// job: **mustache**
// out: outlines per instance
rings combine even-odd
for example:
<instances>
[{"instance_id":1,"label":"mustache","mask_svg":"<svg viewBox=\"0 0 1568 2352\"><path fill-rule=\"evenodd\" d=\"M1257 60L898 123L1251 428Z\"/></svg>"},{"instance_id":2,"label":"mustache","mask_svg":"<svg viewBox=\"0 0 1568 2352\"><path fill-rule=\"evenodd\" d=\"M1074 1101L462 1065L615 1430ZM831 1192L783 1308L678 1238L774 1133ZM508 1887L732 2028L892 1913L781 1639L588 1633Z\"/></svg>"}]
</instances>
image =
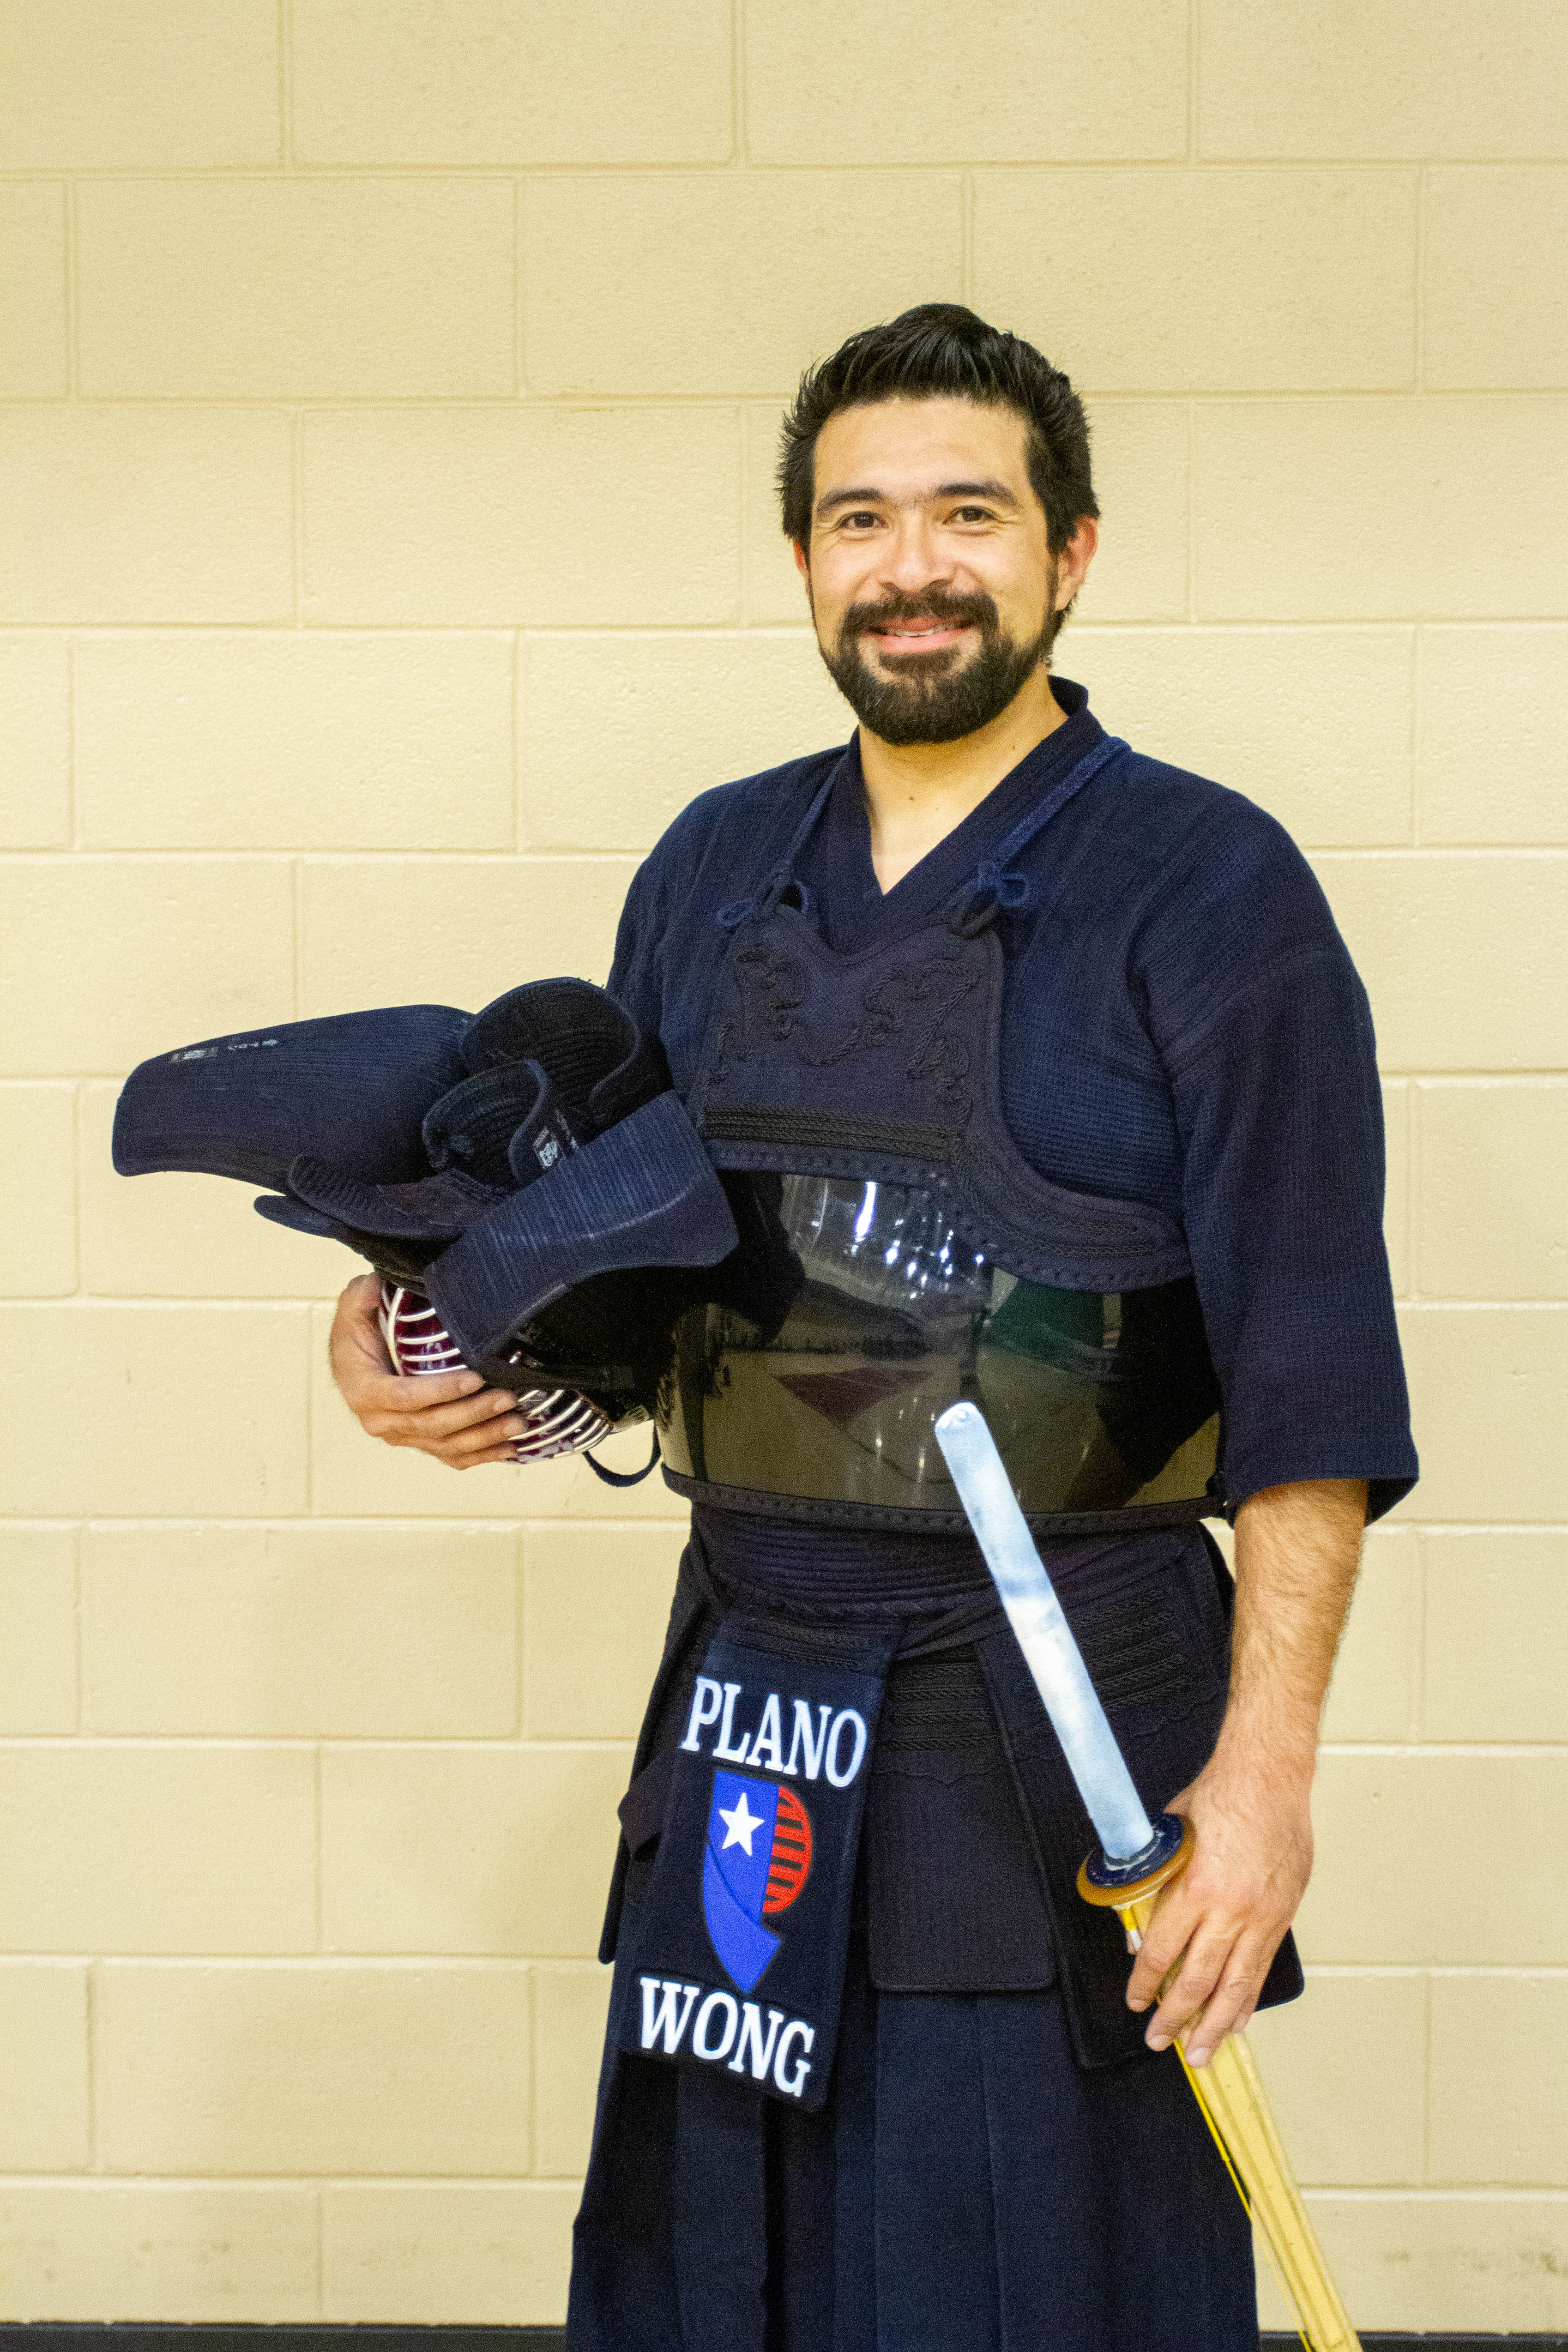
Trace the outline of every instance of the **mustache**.
<instances>
[{"instance_id":1,"label":"mustache","mask_svg":"<svg viewBox=\"0 0 1568 2352\"><path fill-rule=\"evenodd\" d=\"M877 603L859 603L847 608L841 626L841 638L845 640L897 621L940 620L955 626L976 625L985 632L994 629L1000 622L994 600L981 593L963 594L934 589L920 595L901 595Z\"/></svg>"}]
</instances>

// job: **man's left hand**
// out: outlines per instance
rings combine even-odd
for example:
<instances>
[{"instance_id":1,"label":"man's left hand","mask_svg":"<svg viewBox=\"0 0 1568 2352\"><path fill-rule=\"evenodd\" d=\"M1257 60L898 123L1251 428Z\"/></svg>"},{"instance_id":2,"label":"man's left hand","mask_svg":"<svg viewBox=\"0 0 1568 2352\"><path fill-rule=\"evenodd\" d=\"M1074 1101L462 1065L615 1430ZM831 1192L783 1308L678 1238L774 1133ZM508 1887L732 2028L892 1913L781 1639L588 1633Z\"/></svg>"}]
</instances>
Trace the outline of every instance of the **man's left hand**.
<instances>
[{"instance_id":1,"label":"man's left hand","mask_svg":"<svg viewBox=\"0 0 1568 2352\"><path fill-rule=\"evenodd\" d=\"M1128 2004L1139 2011L1159 2000L1145 2037L1152 2049L1164 2049L1182 2029L1190 2029L1183 2048L1190 2064L1204 2065L1226 2033L1244 2029L1253 2011L1268 1969L1304 1894L1312 1863L1309 1776L1260 1773L1254 1759L1238 1767L1217 1752L1205 1770L1171 1801L1170 1810L1190 1819L1196 1837L1193 1860L1159 1897L1129 1982ZM1181 1967L1161 1997L1159 1988L1179 1960Z\"/></svg>"}]
</instances>

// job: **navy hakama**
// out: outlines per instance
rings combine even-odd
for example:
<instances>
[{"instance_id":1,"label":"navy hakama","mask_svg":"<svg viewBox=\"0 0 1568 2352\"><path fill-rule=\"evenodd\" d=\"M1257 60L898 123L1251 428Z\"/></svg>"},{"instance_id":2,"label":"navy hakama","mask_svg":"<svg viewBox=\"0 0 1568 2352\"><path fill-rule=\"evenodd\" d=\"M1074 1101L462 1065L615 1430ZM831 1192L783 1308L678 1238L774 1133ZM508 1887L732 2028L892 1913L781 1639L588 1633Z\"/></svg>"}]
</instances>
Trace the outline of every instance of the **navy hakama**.
<instances>
[{"instance_id":1,"label":"navy hakama","mask_svg":"<svg viewBox=\"0 0 1568 2352\"><path fill-rule=\"evenodd\" d=\"M1250 2227L1172 2051L1089 2071L1075 2061L1059 1993L926 1994L877 1992L868 1977L864 1936L852 1938L834 2093L824 2110L804 2114L762 2099L727 2076L626 2055L612 2069L574 2270L572 2352L1257 2352Z\"/></svg>"},{"instance_id":2,"label":"navy hakama","mask_svg":"<svg viewBox=\"0 0 1568 2352\"><path fill-rule=\"evenodd\" d=\"M905 1514L789 1513L698 1467L676 1483L694 1496L693 1533L628 1794L604 1954L617 1962L594 2149L577 2231L569 2326L573 2352L1248 2352L1257 2341L1249 2224L1173 2052L1152 2055L1123 1998L1129 1964L1120 1926L1073 1891L1092 1832L970 1536ZM665 1045L677 1090L710 1119L714 1073L744 1034L824 1070L843 1057L821 1026L810 1049L788 1043L805 995L802 919L820 932L818 964L881 961L889 983L838 1023L866 1068L928 984L899 951L979 874L992 896L994 1085L985 1151L1012 1171L985 1213L1006 1225L1008 1195L1107 1207L1177 1237L1222 1409L1215 1486L1232 1508L1261 1487L1310 1478L1366 1478L1374 1517L1412 1485L1415 1467L1381 1233L1382 1118L1366 1000L1310 871L1277 824L1237 795L1105 744L1079 688L1056 686L1068 720L886 897L877 890L854 746L702 796L673 825L633 883L609 985ZM839 1912L842 1995L811 2094L793 2105L725 2063L747 1976L731 1965L723 2051L649 2036L648 1990L672 1948L670 1798L700 1719L703 1660L773 1655L784 1691L791 1657L886 1677ZM1041 1549L1142 1797L1156 1812L1203 1768L1225 1712L1229 1577L1191 1511L1048 1526ZM702 1127L731 1140L721 1168L838 1168L757 1146L784 1134L773 1107ZM746 923L763 991L723 1046L714 1008ZM1101 1296L1105 1335L1137 1278L1045 1274L1018 1262L1019 1276ZM952 1050L902 1056L933 1104L974 1065ZM1301 1974L1287 1937L1261 1998L1293 1998ZM865 1173L897 1180L886 1100ZM783 859L795 877L792 899L743 898ZM735 1667L719 1737L729 1744L742 1682ZM679 1874L700 1905L689 1836Z\"/></svg>"}]
</instances>

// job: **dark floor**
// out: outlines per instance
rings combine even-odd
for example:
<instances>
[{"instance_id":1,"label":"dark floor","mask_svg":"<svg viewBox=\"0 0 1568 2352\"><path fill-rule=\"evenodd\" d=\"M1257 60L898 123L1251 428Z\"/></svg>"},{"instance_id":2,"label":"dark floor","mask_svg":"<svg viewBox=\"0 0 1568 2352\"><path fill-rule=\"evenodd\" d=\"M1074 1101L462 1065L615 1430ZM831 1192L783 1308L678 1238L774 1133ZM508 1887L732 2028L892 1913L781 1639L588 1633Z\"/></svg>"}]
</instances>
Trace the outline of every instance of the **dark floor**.
<instances>
[{"instance_id":1,"label":"dark floor","mask_svg":"<svg viewBox=\"0 0 1568 2352\"><path fill-rule=\"evenodd\" d=\"M61 2323L0 2323L0 2352L564 2352L564 2332L557 2328L488 2326L263 2326ZM1377 2334L1362 2336L1363 2352L1500 2352L1504 2347L1532 2347L1532 2352L1568 2352L1568 2338L1561 2335L1446 2335ZM1265 2352L1299 2352L1300 2339L1297 2336L1270 2333L1261 2338Z\"/></svg>"}]
</instances>

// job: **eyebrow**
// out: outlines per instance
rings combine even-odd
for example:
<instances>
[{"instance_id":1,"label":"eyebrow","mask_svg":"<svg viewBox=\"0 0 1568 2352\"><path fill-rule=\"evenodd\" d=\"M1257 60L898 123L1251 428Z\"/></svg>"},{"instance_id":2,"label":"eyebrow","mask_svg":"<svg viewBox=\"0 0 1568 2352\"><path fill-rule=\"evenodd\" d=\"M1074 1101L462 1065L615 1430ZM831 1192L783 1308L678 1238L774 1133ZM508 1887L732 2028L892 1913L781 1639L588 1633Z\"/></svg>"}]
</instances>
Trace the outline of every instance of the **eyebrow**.
<instances>
[{"instance_id":1,"label":"eyebrow","mask_svg":"<svg viewBox=\"0 0 1568 2352\"><path fill-rule=\"evenodd\" d=\"M987 478L947 482L939 486L930 496L938 499L964 497L982 498L1016 509L1019 502L1006 484L999 480ZM816 512L820 517L837 508L847 505L889 503L886 492L874 487L847 488L828 493L817 501Z\"/></svg>"}]
</instances>

